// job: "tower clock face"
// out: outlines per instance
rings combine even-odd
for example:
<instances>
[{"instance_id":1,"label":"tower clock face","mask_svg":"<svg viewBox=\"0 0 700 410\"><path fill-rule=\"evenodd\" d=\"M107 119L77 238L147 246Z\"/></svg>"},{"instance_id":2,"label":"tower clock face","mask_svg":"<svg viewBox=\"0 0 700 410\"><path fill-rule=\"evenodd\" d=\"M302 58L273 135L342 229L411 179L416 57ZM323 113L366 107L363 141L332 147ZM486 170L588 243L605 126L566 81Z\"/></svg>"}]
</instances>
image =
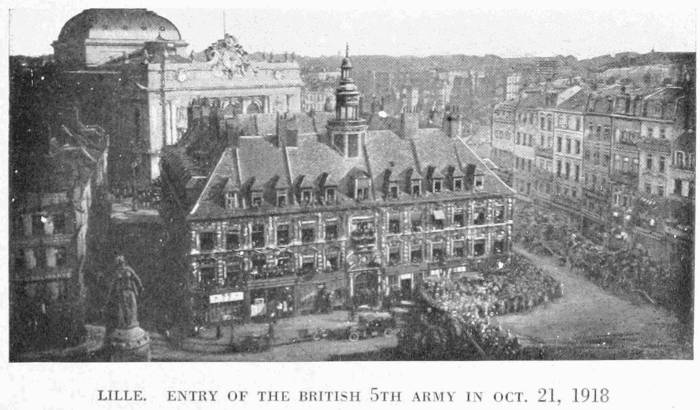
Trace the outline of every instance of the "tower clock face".
<instances>
[{"instance_id":1,"label":"tower clock face","mask_svg":"<svg viewBox=\"0 0 700 410\"><path fill-rule=\"evenodd\" d=\"M179 82L183 82L187 80L187 75L186 71L182 70L179 70L177 74L177 79Z\"/></svg>"}]
</instances>

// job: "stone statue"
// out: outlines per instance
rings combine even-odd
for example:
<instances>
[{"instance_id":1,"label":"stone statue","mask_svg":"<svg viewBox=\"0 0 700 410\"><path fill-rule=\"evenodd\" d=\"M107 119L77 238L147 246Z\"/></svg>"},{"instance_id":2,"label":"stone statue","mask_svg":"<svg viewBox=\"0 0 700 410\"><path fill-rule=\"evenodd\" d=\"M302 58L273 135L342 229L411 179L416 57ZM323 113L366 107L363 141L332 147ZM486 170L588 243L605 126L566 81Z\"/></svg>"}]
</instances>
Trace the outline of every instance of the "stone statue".
<instances>
[{"instance_id":1,"label":"stone statue","mask_svg":"<svg viewBox=\"0 0 700 410\"><path fill-rule=\"evenodd\" d=\"M147 332L139 327L138 316L138 299L143 290L142 283L136 272L127 264L123 254L116 257L116 267L114 277L110 286L107 302L108 304L107 338L105 345L111 361L150 361L150 338Z\"/></svg>"},{"instance_id":2,"label":"stone statue","mask_svg":"<svg viewBox=\"0 0 700 410\"><path fill-rule=\"evenodd\" d=\"M117 268L109 292L109 300L114 328L127 329L139 326L138 319L138 298L143 290L143 286L141 280L132 268L126 264L125 257L120 255L116 259Z\"/></svg>"}]
</instances>

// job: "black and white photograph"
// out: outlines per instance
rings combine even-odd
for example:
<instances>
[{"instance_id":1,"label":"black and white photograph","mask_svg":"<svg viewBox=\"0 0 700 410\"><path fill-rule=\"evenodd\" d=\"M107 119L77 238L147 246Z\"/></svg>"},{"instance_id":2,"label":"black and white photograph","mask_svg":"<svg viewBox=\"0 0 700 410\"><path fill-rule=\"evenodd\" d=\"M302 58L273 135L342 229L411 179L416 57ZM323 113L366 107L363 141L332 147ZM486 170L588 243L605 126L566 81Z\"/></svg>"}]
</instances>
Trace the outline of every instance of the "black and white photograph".
<instances>
[{"instance_id":1,"label":"black and white photograph","mask_svg":"<svg viewBox=\"0 0 700 410\"><path fill-rule=\"evenodd\" d=\"M8 361L17 367L29 362L387 362L694 360L694 244L696 136L696 10L656 5L655 9L454 9L417 10L322 7L313 9L246 8L243 2L220 8L187 9L182 4L117 8L63 7L54 3L9 9L8 47L7 233Z\"/></svg>"}]
</instances>

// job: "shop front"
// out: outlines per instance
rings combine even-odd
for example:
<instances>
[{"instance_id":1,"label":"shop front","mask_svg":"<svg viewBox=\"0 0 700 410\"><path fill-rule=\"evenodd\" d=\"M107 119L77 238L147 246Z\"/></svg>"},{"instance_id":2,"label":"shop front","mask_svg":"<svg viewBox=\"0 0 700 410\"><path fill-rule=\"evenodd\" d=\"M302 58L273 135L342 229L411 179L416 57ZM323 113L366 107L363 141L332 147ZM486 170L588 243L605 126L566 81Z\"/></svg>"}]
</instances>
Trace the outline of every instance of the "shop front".
<instances>
[{"instance_id":1,"label":"shop front","mask_svg":"<svg viewBox=\"0 0 700 410\"><path fill-rule=\"evenodd\" d=\"M245 306L245 292L241 291L231 291L222 293L210 294L208 297L209 308L207 314L206 322L211 323L216 323L232 321L241 322L245 321L247 314Z\"/></svg>"},{"instance_id":2,"label":"shop front","mask_svg":"<svg viewBox=\"0 0 700 410\"><path fill-rule=\"evenodd\" d=\"M250 320L266 320L273 316L277 318L282 318L292 316L296 310L295 301L295 290L293 285L288 286L284 286L260 288L250 290Z\"/></svg>"}]
</instances>

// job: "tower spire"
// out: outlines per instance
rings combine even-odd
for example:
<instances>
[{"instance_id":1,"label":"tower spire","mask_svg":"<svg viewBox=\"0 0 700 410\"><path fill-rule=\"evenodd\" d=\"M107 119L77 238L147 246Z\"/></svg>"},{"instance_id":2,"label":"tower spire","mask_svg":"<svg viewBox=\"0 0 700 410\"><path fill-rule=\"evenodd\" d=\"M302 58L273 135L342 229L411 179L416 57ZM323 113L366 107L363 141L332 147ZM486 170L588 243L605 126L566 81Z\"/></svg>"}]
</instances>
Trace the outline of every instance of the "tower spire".
<instances>
[{"instance_id":1,"label":"tower spire","mask_svg":"<svg viewBox=\"0 0 700 410\"><path fill-rule=\"evenodd\" d=\"M349 58L349 44L350 43L346 42L346 48L345 57L348 58Z\"/></svg>"}]
</instances>

